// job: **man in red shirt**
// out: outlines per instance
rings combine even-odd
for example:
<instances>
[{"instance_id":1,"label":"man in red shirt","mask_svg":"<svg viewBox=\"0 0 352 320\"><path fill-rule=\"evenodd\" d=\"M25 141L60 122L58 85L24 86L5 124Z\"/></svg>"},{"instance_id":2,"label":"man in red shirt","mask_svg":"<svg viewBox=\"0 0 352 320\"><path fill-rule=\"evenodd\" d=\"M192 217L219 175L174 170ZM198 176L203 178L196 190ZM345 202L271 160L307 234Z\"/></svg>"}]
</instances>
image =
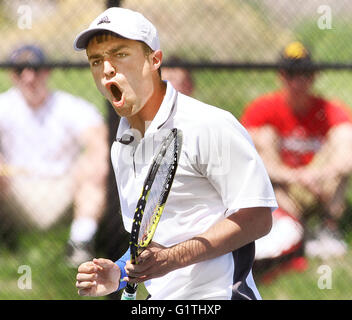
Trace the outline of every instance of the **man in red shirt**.
<instances>
[{"instance_id":1,"label":"man in red shirt","mask_svg":"<svg viewBox=\"0 0 352 320\"><path fill-rule=\"evenodd\" d=\"M282 85L280 90L265 95L256 99L246 107L242 119L242 123L249 131L270 175L281 211L289 213L301 222L312 213L318 213L322 217L323 225L314 241L308 241L305 248L308 255L324 257L342 255L346 250L346 245L337 235L338 230L337 225L345 209L345 192L348 178L352 170L352 163L351 158L348 154L352 148L352 119L349 109L338 102L329 101L312 93L312 89L316 75L310 53L300 42L292 42L284 50L280 59L282 66L278 74Z\"/></svg>"}]
</instances>

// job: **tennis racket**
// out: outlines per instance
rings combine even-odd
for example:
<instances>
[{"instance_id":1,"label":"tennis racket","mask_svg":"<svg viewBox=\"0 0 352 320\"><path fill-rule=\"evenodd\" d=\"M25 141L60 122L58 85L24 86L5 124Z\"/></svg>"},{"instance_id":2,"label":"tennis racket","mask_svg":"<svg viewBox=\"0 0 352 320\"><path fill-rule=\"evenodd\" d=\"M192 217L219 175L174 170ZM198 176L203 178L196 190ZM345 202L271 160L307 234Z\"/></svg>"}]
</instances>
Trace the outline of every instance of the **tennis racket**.
<instances>
[{"instance_id":1,"label":"tennis racket","mask_svg":"<svg viewBox=\"0 0 352 320\"><path fill-rule=\"evenodd\" d=\"M182 132L174 128L162 141L150 167L144 183L141 195L137 203L130 238L131 263L136 263L136 259L139 255L149 244L153 237L165 206L173 181L178 164L182 143ZM130 284L128 283L121 296L121 300L136 300L137 284Z\"/></svg>"}]
</instances>

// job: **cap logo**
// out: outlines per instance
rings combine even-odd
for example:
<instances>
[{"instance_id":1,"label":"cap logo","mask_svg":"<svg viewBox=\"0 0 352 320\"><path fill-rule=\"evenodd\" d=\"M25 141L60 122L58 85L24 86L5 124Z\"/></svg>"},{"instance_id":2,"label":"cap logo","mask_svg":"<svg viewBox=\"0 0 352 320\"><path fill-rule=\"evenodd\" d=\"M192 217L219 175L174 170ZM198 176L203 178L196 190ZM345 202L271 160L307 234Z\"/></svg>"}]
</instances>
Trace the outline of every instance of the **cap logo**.
<instances>
[{"instance_id":1,"label":"cap logo","mask_svg":"<svg viewBox=\"0 0 352 320\"><path fill-rule=\"evenodd\" d=\"M101 18L100 21L96 24L98 25L104 23L110 23L111 22L108 17L109 16L105 16Z\"/></svg>"},{"instance_id":2,"label":"cap logo","mask_svg":"<svg viewBox=\"0 0 352 320\"><path fill-rule=\"evenodd\" d=\"M301 59L307 57L307 52L303 45L299 42L293 42L287 46L285 50L285 54L288 58L295 59Z\"/></svg>"}]
</instances>

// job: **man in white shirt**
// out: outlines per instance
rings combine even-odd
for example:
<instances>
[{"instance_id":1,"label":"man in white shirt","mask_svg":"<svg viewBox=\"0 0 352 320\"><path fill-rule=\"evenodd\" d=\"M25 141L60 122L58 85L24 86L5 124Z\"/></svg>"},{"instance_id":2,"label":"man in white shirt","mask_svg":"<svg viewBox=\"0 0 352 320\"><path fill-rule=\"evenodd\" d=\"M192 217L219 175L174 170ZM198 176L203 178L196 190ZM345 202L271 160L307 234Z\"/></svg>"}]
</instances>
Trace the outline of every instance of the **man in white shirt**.
<instances>
[{"instance_id":1,"label":"man in white shirt","mask_svg":"<svg viewBox=\"0 0 352 320\"><path fill-rule=\"evenodd\" d=\"M254 241L268 233L271 227L271 212L277 205L270 181L263 165L246 131L230 113L205 104L177 92L172 85L161 80L160 71L162 56L157 32L152 23L139 13L127 9L111 8L99 15L88 28L79 34L75 41L75 48L79 50L85 49L97 87L121 117L119 128L111 153L119 194L125 230L130 231L137 200L153 154L153 146L157 146L165 130L176 127L183 133L183 144L178 167L166 206L151 245L140 254L137 264L133 265L125 258L116 262L101 258L86 262L79 267L76 284L80 295L100 296L108 294L121 288L120 281L144 282L152 299L230 299L233 294L239 299L260 299L250 270L254 254Z\"/></svg>"},{"instance_id":2,"label":"man in white shirt","mask_svg":"<svg viewBox=\"0 0 352 320\"><path fill-rule=\"evenodd\" d=\"M46 230L53 226L73 206L73 217L68 244L68 262L76 266L91 256L93 240L105 203L105 181L108 169L107 129L102 117L93 105L82 99L61 91L52 91L47 87L51 71L42 67L46 60L43 52L38 46L26 45L15 50L9 60L16 66L10 73L14 86L0 95L0 180L2 186L0 200L2 204L0 215L3 228L9 223L21 228Z\"/></svg>"}]
</instances>

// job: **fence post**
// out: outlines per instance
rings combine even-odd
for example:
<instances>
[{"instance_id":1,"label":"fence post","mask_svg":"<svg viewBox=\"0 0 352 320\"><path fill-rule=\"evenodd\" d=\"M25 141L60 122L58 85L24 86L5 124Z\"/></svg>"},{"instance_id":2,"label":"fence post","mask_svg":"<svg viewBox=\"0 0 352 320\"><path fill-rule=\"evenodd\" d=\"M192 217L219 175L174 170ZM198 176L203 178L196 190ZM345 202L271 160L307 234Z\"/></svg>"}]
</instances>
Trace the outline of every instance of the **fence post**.
<instances>
[{"instance_id":1,"label":"fence post","mask_svg":"<svg viewBox=\"0 0 352 320\"><path fill-rule=\"evenodd\" d=\"M105 212L99 227L96 244L97 252L103 255L103 257L110 259L114 261L121 257L127 249L129 237L123 226L119 200L114 172L110 159L109 162L109 173L107 181L107 200ZM107 121L109 136L109 145L111 146L115 139L120 118L113 109L109 102L106 99L107 117ZM106 0L106 7L108 8L120 5L121 1L115 0ZM120 293L113 293L107 296L111 300L120 299Z\"/></svg>"},{"instance_id":2,"label":"fence post","mask_svg":"<svg viewBox=\"0 0 352 320\"><path fill-rule=\"evenodd\" d=\"M120 212L120 206L114 172L110 160L109 163L109 173L107 181L107 201L105 213L100 224L97 242L97 250L106 256L105 257L116 261L127 249L128 243L128 234L124 229ZM108 101L106 101L107 113L107 120L109 135L109 145L111 146L115 139L118 126L120 119ZM122 1L109 0L105 2L107 7L119 6Z\"/></svg>"}]
</instances>

